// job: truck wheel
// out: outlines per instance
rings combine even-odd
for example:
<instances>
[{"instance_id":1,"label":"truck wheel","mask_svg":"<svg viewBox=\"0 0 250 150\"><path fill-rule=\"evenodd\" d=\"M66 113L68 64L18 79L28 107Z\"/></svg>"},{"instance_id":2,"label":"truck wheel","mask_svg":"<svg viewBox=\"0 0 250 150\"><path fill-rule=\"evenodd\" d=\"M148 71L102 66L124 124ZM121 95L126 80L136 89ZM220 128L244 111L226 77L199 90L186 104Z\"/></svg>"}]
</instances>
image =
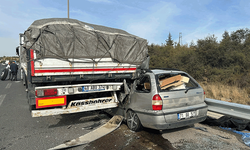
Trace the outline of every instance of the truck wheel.
<instances>
[{"instance_id":1,"label":"truck wheel","mask_svg":"<svg viewBox=\"0 0 250 150\"><path fill-rule=\"evenodd\" d=\"M9 70L8 69L4 69L3 71L2 69L1 75L1 79L2 81L5 80L8 74Z\"/></svg>"},{"instance_id":2,"label":"truck wheel","mask_svg":"<svg viewBox=\"0 0 250 150\"><path fill-rule=\"evenodd\" d=\"M127 125L130 130L135 131L136 131L136 132L141 130L142 126L138 116L137 115L134 111L130 110L127 112Z\"/></svg>"}]
</instances>

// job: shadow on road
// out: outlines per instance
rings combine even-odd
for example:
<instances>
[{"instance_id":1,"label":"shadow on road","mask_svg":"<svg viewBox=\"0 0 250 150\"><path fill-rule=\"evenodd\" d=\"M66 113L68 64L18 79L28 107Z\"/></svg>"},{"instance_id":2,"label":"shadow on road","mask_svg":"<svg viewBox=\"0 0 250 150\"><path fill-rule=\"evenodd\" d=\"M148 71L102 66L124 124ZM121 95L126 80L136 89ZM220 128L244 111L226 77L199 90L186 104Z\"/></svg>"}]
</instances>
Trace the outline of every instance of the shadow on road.
<instances>
[{"instance_id":1,"label":"shadow on road","mask_svg":"<svg viewBox=\"0 0 250 150\"><path fill-rule=\"evenodd\" d=\"M96 112L81 112L83 113L68 114L60 115L58 118L59 122L57 124L51 125L48 127L51 128L64 126L77 125L75 124L89 123L83 128L90 129L97 127L101 125L101 122L99 122L103 119L110 119L107 115L102 113ZM91 125L87 125L91 122L93 123Z\"/></svg>"}]
</instances>

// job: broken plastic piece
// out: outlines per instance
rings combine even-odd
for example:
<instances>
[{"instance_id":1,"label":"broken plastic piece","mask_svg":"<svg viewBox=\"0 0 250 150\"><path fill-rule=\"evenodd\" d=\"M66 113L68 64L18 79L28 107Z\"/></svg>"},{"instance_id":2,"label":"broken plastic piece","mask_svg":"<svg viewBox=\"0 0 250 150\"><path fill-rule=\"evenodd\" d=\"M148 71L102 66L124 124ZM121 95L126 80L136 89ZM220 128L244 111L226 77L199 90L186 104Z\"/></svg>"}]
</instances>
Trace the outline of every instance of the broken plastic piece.
<instances>
[{"instance_id":1,"label":"broken plastic piece","mask_svg":"<svg viewBox=\"0 0 250 150\"><path fill-rule=\"evenodd\" d=\"M86 144L98 139L110 133L119 127L123 119L123 117L121 116L115 115L117 116L113 116L107 123L100 127L95 130L92 131L76 139L74 139L65 143L49 149L50 150L63 149L80 145Z\"/></svg>"}]
</instances>

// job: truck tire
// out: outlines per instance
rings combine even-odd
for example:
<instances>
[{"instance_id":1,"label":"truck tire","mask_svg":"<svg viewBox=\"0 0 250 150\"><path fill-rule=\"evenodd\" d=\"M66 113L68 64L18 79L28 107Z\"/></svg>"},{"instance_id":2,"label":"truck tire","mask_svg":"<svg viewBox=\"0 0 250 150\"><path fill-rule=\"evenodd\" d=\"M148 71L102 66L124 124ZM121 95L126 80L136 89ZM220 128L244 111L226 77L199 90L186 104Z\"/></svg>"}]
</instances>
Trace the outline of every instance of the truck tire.
<instances>
[{"instance_id":1,"label":"truck tire","mask_svg":"<svg viewBox=\"0 0 250 150\"><path fill-rule=\"evenodd\" d=\"M1 75L1 79L3 82L6 78L8 74L9 70L10 69L4 69L5 70L2 70Z\"/></svg>"}]
</instances>

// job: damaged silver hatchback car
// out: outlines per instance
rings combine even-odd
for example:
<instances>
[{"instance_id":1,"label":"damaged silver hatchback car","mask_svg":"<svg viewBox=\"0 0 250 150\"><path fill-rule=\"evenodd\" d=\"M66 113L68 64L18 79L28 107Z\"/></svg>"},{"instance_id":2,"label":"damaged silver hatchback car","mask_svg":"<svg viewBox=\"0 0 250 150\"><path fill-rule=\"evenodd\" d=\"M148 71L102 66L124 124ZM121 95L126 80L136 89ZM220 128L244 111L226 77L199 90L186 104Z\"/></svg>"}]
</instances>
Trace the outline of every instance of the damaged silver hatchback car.
<instances>
[{"instance_id":1,"label":"damaged silver hatchback car","mask_svg":"<svg viewBox=\"0 0 250 150\"><path fill-rule=\"evenodd\" d=\"M176 128L191 125L205 120L207 115L207 106L204 101L205 97L205 93L201 86L189 75L183 71L173 70L149 70L142 74L140 78L135 81L132 87L128 102L126 105L125 114L127 124L130 129L134 131L137 131L144 127L160 130Z\"/></svg>"}]
</instances>

